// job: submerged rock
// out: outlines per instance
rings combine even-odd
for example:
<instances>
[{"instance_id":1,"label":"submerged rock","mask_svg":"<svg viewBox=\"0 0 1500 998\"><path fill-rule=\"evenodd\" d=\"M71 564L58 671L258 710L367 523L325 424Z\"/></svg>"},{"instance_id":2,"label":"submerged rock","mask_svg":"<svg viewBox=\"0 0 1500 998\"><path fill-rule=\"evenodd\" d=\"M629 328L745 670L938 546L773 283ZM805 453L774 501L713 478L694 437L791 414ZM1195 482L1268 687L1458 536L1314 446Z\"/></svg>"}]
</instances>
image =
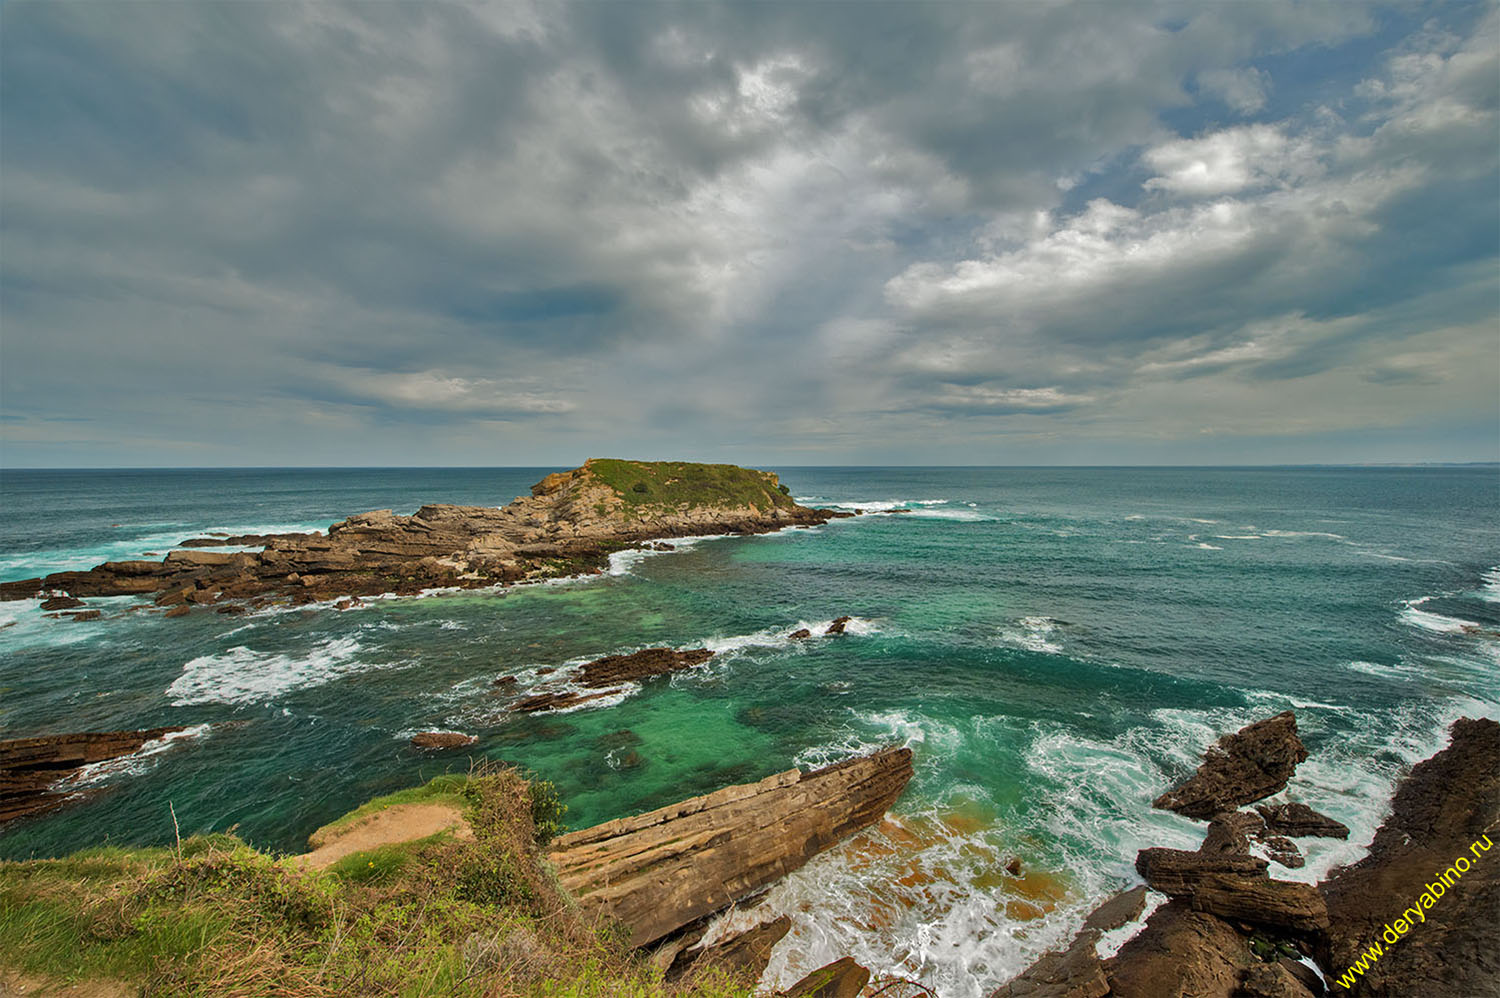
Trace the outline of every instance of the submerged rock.
<instances>
[{"instance_id":1,"label":"submerged rock","mask_svg":"<svg viewBox=\"0 0 1500 998\"><path fill-rule=\"evenodd\" d=\"M1289 711L1247 726L1234 734L1224 736L1205 753L1204 761L1194 775L1180 786L1163 794L1152 803L1154 807L1171 810L1189 817L1204 820L1265 798L1283 789L1299 764L1309 755L1298 736L1294 714Z\"/></svg>"},{"instance_id":2,"label":"submerged rock","mask_svg":"<svg viewBox=\"0 0 1500 998\"><path fill-rule=\"evenodd\" d=\"M846 615L839 617L832 621L828 628L824 632L825 635L836 635L845 633L847 624L852 620L851 616Z\"/></svg>"},{"instance_id":3,"label":"submerged rock","mask_svg":"<svg viewBox=\"0 0 1500 998\"><path fill-rule=\"evenodd\" d=\"M807 773L793 769L753 783L732 786L643 814L612 821L559 837L549 855L562 883L586 909L599 911L623 923L632 947L649 944L772 883L852 833L881 819L912 776L911 751L890 749Z\"/></svg>"},{"instance_id":4,"label":"submerged rock","mask_svg":"<svg viewBox=\"0 0 1500 998\"><path fill-rule=\"evenodd\" d=\"M478 736L456 732L435 731L420 733L411 738L410 743L413 747L430 750L445 750L470 746L478 742Z\"/></svg>"}]
</instances>

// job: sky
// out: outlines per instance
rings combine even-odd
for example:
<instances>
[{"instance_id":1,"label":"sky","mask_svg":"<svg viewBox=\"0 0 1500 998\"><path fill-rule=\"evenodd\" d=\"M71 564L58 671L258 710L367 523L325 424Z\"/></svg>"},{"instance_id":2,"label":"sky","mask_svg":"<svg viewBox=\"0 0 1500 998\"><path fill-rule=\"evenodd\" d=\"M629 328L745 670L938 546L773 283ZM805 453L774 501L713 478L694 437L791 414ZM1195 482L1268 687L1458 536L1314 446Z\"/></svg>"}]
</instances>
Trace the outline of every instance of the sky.
<instances>
[{"instance_id":1,"label":"sky","mask_svg":"<svg viewBox=\"0 0 1500 998\"><path fill-rule=\"evenodd\" d=\"M1489 3L1092 2L502 3L8 2L0 6L0 466L572 466L591 456L724 461L752 465L1228 464L1489 461L1500 459L1500 5Z\"/></svg>"}]
</instances>

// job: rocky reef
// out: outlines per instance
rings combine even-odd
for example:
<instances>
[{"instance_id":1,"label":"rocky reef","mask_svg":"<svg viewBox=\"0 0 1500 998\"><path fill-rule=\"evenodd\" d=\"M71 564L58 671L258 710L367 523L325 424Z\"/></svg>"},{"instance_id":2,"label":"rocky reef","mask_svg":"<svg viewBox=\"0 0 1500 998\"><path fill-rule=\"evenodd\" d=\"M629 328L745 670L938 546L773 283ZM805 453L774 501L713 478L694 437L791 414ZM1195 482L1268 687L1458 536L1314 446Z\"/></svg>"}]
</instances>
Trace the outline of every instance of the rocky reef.
<instances>
[{"instance_id":1,"label":"rocky reef","mask_svg":"<svg viewBox=\"0 0 1500 998\"><path fill-rule=\"evenodd\" d=\"M387 593L412 594L431 587L479 587L600 570L611 552L668 538L708 534L752 534L823 523L850 514L801 506L792 499L775 474L731 465L593 459L576 469L547 476L526 495L501 508L439 504L423 506L409 517L382 510L359 514L331 525L326 534L243 535L189 539L162 559L106 562L89 570L0 583L0 599L24 599L59 593L72 597L132 595L152 597L157 606L171 608L277 600L302 602ZM260 551L223 552L202 547L256 545Z\"/></svg>"}]
</instances>

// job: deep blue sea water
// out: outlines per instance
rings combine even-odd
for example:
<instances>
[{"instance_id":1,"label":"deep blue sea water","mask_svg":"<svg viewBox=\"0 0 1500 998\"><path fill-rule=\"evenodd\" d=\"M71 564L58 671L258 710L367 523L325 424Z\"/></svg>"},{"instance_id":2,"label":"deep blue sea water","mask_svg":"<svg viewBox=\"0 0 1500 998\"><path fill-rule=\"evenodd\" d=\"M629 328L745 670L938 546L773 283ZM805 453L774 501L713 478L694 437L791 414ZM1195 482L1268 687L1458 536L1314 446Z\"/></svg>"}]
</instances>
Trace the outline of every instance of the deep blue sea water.
<instances>
[{"instance_id":1,"label":"deep blue sea water","mask_svg":"<svg viewBox=\"0 0 1500 998\"><path fill-rule=\"evenodd\" d=\"M1404 767L1438 749L1451 719L1500 711L1500 469L1483 467L1394 469L775 468L802 501L875 512L808 531L695 541L668 555L618 554L608 576L512 589L383 600L346 612L326 605L233 618L204 612L169 621L126 598L92 601L110 618L93 624L47 619L34 601L0 603L0 735L190 724L191 736L91 775L97 794L70 810L0 831L0 858L54 854L101 841L170 842L170 802L185 833L230 828L262 847L299 852L309 831L370 797L467 764L467 757L425 757L406 746L411 733L440 727L480 735L474 754L521 763L558 785L576 828L796 765L812 766L895 741L914 747L918 775L887 825L825 855L774 889L766 904L795 916L770 970L782 982L846 952L874 969L918 976L952 997L983 994L1074 930L1088 906L1133 880L1135 850L1150 843L1194 848L1202 826L1148 807L1220 733L1292 708L1311 752L1288 792L1354 828L1349 842L1311 840L1308 867L1283 875L1311 881L1364 851ZM156 553L199 533L315 529L355 512L440 501L502 505L553 469L7 471L0 475L0 579ZM492 691L495 678L514 674L524 689L542 680L537 671L657 643L719 651L706 667L567 714L513 718ZM788 633L852 613L848 635L793 643ZM1022 859L1022 879L1000 873L1011 856Z\"/></svg>"}]
</instances>

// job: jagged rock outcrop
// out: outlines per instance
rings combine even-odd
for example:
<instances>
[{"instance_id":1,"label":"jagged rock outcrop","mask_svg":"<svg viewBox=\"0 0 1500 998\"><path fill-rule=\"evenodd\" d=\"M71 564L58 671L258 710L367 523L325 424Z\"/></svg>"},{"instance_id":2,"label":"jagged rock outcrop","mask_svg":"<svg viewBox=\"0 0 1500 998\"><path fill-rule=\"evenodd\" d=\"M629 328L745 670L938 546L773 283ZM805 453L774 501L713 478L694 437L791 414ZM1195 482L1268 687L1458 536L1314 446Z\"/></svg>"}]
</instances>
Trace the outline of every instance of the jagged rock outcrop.
<instances>
[{"instance_id":1,"label":"jagged rock outcrop","mask_svg":"<svg viewBox=\"0 0 1500 998\"><path fill-rule=\"evenodd\" d=\"M1143 930L1126 942L1115 956L1103 964L1113 998L1229 998L1239 985L1243 972L1257 962L1246 940L1233 927L1213 915L1193 910L1186 901L1175 900L1161 906L1149 917Z\"/></svg>"},{"instance_id":2,"label":"jagged rock outcrop","mask_svg":"<svg viewBox=\"0 0 1500 998\"><path fill-rule=\"evenodd\" d=\"M384 510L363 513L331 525L326 534L293 534L198 538L160 560L109 561L86 572L73 571L0 584L0 599L23 599L57 591L73 597L180 593L179 601L201 606L221 601L277 597L297 602L390 592L413 593L435 586L479 587L598 570L613 551L663 538L700 534L761 533L796 525L816 525L847 513L803 507L790 498L774 474L726 465L592 460L580 468L547 476L531 492L502 508L432 503L407 517ZM196 548L242 543L263 545L261 551L219 552Z\"/></svg>"},{"instance_id":3,"label":"jagged rock outcrop","mask_svg":"<svg viewBox=\"0 0 1500 998\"><path fill-rule=\"evenodd\" d=\"M1500 843L1500 725L1492 720L1461 719L1453 724L1449 747L1416 766L1396 791L1390 816L1376 833L1365 859L1333 872L1321 886L1332 922L1326 946L1319 953L1320 962L1340 993L1377 996L1439 995L1500 996L1500 850L1492 846ZM1373 944L1384 951L1347 985L1336 983ZM1393 926L1398 917L1410 923L1404 934Z\"/></svg>"},{"instance_id":4,"label":"jagged rock outcrop","mask_svg":"<svg viewBox=\"0 0 1500 998\"><path fill-rule=\"evenodd\" d=\"M619 684L643 680L697 666L711 658L714 653L704 648L681 650L667 648L648 648L633 653L605 656L559 677L557 688L537 692L510 705L511 710L524 713L534 713L567 708L623 692ZM599 692L583 692L578 686Z\"/></svg>"},{"instance_id":5,"label":"jagged rock outcrop","mask_svg":"<svg viewBox=\"0 0 1500 998\"><path fill-rule=\"evenodd\" d=\"M180 727L162 727L148 730L97 732L42 736L0 741L0 822L55 809L67 799L68 791L57 789L59 783L85 766L134 753L146 743L184 729Z\"/></svg>"},{"instance_id":6,"label":"jagged rock outcrop","mask_svg":"<svg viewBox=\"0 0 1500 998\"><path fill-rule=\"evenodd\" d=\"M596 910L624 924L630 946L643 946L765 887L855 831L879 820L901 793L912 775L911 750L897 747L807 773L793 769L750 784L732 786L643 814L616 820L559 837L549 854L562 883L586 909Z\"/></svg>"},{"instance_id":7,"label":"jagged rock outcrop","mask_svg":"<svg viewBox=\"0 0 1500 998\"><path fill-rule=\"evenodd\" d=\"M1175 811L1188 817L1205 820L1275 794L1284 788L1299 763L1307 758L1307 751L1298 737L1294 713L1289 711L1247 726L1236 733L1225 736L1206 751L1204 761L1194 775L1180 786L1163 794L1152 803L1154 807Z\"/></svg>"}]
</instances>

